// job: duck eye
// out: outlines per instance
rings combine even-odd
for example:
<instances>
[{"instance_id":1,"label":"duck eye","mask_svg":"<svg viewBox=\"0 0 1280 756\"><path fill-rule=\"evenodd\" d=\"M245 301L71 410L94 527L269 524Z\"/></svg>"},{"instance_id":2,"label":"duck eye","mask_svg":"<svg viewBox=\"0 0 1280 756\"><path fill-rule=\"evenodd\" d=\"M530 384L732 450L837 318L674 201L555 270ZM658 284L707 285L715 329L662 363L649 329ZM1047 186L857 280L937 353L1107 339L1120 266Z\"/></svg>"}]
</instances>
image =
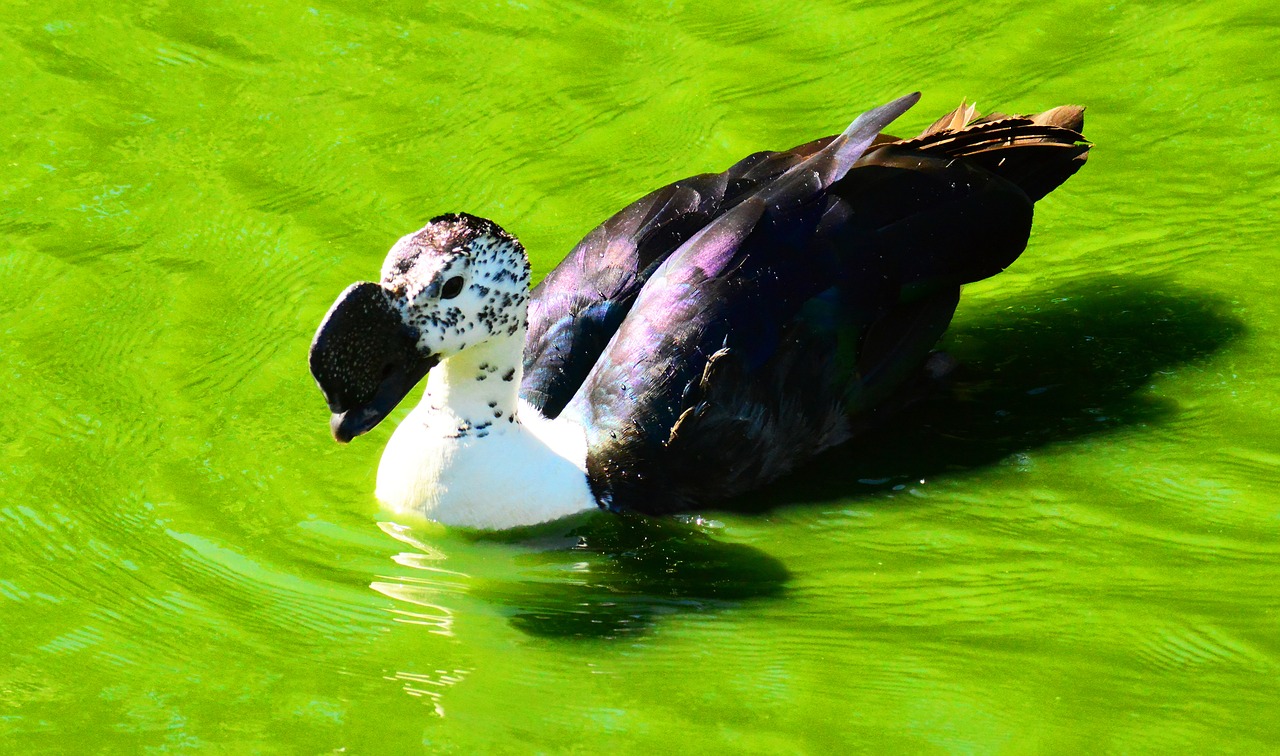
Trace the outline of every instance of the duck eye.
<instances>
[{"instance_id":1,"label":"duck eye","mask_svg":"<svg viewBox=\"0 0 1280 756\"><path fill-rule=\"evenodd\" d=\"M455 276L446 281L442 287L441 296L442 299L450 299L454 298L460 294L463 288L463 278L459 276Z\"/></svg>"}]
</instances>

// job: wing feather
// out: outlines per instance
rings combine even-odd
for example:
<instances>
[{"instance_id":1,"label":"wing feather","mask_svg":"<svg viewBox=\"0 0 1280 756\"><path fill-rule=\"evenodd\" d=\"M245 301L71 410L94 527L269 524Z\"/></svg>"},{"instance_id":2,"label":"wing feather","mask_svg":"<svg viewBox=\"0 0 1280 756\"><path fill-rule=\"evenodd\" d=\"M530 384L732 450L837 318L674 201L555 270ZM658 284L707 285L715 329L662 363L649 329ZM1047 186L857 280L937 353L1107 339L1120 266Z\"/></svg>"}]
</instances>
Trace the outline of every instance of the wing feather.
<instances>
[{"instance_id":1,"label":"wing feather","mask_svg":"<svg viewBox=\"0 0 1280 756\"><path fill-rule=\"evenodd\" d=\"M659 264L567 409L588 429L588 473L597 498L611 508L658 513L677 511L744 493L783 474L821 450L846 439L881 407L892 406L949 324L962 284L995 274L1015 260L1027 243L1035 198L1075 170L1082 155L1078 132L1032 118L971 125L974 109L964 105L921 138L889 144L874 142L894 111L879 109L877 118L861 119L842 135L810 144L804 157L704 226ZM997 165L983 156L997 148L1016 158ZM1045 120L1070 124L1072 116L1059 114Z\"/></svg>"}]
</instances>

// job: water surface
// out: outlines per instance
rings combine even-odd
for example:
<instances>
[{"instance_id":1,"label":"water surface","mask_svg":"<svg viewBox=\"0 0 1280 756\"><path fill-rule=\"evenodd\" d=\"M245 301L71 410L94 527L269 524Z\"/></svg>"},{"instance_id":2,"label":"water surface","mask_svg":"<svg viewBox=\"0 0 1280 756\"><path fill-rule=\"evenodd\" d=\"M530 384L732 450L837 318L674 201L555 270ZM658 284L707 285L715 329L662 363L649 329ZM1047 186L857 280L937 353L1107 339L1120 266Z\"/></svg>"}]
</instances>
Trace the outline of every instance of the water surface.
<instances>
[{"instance_id":1,"label":"water surface","mask_svg":"<svg viewBox=\"0 0 1280 756\"><path fill-rule=\"evenodd\" d=\"M796 3L414 3L15 2L0 9L0 387L0 750L278 752L534 751L881 752L1261 751L1280 745L1280 436L1279 157L1280 13L1274 3ZM494 218L526 241L540 275L610 212L659 184L838 130L860 111L917 88L926 95L901 128L916 131L966 97L1007 112L1083 102L1096 151L1079 175L1040 204L1029 251L1005 274L968 288L946 346L963 362L955 392L920 403L871 440L846 446L746 502L751 511L655 522L598 516L514 537L476 537L388 517L372 499L374 471L389 425L345 448L329 440L326 409L305 368L309 337L337 291L375 273L389 244L436 213L461 209Z\"/></svg>"}]
</instances>

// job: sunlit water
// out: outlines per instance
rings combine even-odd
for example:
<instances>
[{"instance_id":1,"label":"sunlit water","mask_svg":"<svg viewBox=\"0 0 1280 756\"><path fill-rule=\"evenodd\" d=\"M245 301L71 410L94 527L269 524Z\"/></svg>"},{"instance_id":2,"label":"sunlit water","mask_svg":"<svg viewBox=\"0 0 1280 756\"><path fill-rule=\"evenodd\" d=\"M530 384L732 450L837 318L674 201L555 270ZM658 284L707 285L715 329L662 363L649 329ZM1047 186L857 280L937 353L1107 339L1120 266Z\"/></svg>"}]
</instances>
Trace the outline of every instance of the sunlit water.
<instances>
[{"instance_id":1,"label":"sunlit water","mask_svg":"<svg viewBox=\"0 0 1280 756\"><path fill-rule=\"evenodd\" d=\"M1275 2L1153 3L634 3L395 4L350 2L301 4L9 2L0 11L0 388L0 751L132 751L208 747L222 752L603 751L891 752L1258 751L1280 748L1280 309L1277 240L1280 185L1280 12ZM657 184L841 129L859 111L916 88L926 96L900 127L914 132L967 96L987 109L1027 111L1075 101L1089 106L1086 134L1099 145L1083 171L1041 204L1029 251L1006 273L968 289L946 347L963 362L954 391L919 404L869 441L837 450L731 512L655 522L601 516L501 538L469 536L380 514L370 492L389 425L344 448L329 439L326 409L305 368L309 336L335 295L352 280L373 277L389 244L436 213L461 209L492 217L523 237L541 275L594 223Z\"/></svg>"}]
</instances>

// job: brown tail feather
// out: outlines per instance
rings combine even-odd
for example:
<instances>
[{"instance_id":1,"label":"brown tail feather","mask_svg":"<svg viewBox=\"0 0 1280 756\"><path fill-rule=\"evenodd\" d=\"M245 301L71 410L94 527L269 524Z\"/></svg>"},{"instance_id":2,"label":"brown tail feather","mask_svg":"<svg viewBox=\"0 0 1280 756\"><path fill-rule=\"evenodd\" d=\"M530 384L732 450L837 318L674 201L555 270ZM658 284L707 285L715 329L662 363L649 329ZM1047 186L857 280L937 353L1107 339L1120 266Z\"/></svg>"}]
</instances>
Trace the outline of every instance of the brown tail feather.
<instances>
[{"instance_id":1,"label":"brown tail feather","mask_svg":"<svg viewBox=\"0 0 1280 756\"><path fill-rule=\"evenodd\" d=\"M959 107L940 118L923 131L917 139L945 132L958 132L970 126L1006 121L1029 121L1037 125L1058 127L1080 133L1083 129L1084 106L1070 105L1059 106L1038 114L1031 114L1012 116L1003 113L995 112L982 116L977 113L976 104L967 104L963 99Z\"/></svg>"},{"instance_id":2,"label":"brown tail feather","mask_svg":"<svg viewBox=\"0 0 1280 756\"><path fill-rule=\"evenodd\" d=\"M1086 160L1091 145L1082 136L1084 108L1079 106L1060 106L1039 114L1012 116L996 113L976 118L976 106L963 103L931 125L917 138L899 141L899 145L932 154L965 159L1017 184L1034 201L1039 200L1075 173Z\"/></svg>"},{"instance_id":3,"label":"brown tail feather","mask_svg":"<svg viewBox=\"0 0 1280 756\"><path fill-rule=\"evenodd\" d=\"M921 133L921 137L927 136L943 132L954 132L962 129L977 116L976 104L967 104L963 98L960 106L956 109L938 119Z\"/></svg>"},{"instance_id":4,"label":"brown tail feather","mask_svg":"<svg viewBox=\"0 0 1280 756\"><path fill-rule=\"evenodd\" d=\"M1083 132L1084 112L1084 107L1075 105L1064 105L1048 110L1033 117L1033 121L1039 125L1047 125L1067 129L1079 133Z\"/></svg>"}]
</instances>

